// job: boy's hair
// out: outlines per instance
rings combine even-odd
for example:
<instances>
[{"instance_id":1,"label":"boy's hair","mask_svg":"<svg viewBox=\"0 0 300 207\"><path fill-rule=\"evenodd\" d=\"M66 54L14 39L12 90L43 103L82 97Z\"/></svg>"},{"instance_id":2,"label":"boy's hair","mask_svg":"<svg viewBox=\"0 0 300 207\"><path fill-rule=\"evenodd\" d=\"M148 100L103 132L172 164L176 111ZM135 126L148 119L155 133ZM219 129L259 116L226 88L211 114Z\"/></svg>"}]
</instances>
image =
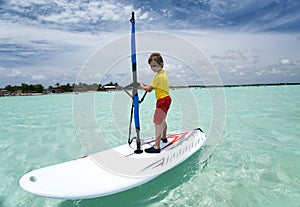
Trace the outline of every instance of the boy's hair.
<instances>
[{"instance_id":1,"label":"boy's hair","mask_svg":"<svg viewBox=\"0 0 300 207\"><path fill-rule=\"evenodd\" d=\"M149 58L148 60L148 64L149 64L153 61L155 61L155 62L163 67L163 59L161 55L159 54L161 53L152 53Z\"/></svg>"}]
</instances>

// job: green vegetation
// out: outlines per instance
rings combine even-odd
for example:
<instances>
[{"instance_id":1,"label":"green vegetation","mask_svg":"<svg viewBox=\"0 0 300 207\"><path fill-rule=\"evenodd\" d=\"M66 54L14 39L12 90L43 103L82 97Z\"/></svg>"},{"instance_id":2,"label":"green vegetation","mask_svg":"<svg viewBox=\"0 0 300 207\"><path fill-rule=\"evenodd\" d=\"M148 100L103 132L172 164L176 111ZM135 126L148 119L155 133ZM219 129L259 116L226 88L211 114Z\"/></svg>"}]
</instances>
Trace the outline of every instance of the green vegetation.
<instances>
[{"instance_id":1,"label":"green vegetation","mask_svg":"<svg viewBox=\"0 0 300 207\"><path fill-rule=\"evenodd\" d=\"M40 84L33 84L35 85L30 84L30 85L22 83L22 84L23 85L19 86L14 85L16 86L7 85L4 89L1 90L5 90L12 93L22 92L23 93L41 93L45 90L44 86L43 86Z\"/></svg>"},{"instance_id":2,"label":"green vegetation","mask_svg":"<svg viewBox=\"0 0 300 207\"><path fill-rule=\"evenodd\" d=\"M27 84L23 83L20 85L8 85L4 88L0 88L0 90L4 95L4 93L9 95L24 94L41 93L45 94L50 93L55 93L76 92L97 91L103 91L115 89L119 88L119 87L118 83L114 83L110 82L110 83L104 85L95 83L91 84L81 83L77 84L73 83L72 85L69 83L65 84L56 83L55 86L50 86L46 88L41 84Z\"/></svg>"}]
</instances>

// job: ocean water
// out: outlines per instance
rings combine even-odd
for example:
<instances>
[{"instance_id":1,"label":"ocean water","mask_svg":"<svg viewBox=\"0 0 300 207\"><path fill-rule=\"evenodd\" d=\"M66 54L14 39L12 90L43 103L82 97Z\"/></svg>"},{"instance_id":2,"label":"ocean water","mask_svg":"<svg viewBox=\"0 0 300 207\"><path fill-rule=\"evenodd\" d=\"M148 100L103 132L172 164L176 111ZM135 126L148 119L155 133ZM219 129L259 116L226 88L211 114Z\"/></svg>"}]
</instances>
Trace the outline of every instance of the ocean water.
<instances>
[{"instance_id":1,"label":"ocean water","mask_svg":"<svg viewBox=\"0 0 300 207\"><path fill-rule=\"evenodd\" d=\"M85 125L80 120L78 113L85 110L79 103L92 97L92 107L91 111L94 128L107 144L107 148L123 144L127 142L130 107L130 100L124 92L108 93L65 94L38 96L16 97L0 97L0 176L1 180L0 189L0 207L39 207L43 206L66 207L77 206L81 207L120 206L217 206L296 207L300 207L300 86L273 86L271 87L250 87L203 89L182 89L172 91L173 102L168 117L168 123L169 131L196 126L200 126L216 146L205 146L183 163L158 177L150 182L139 187L113 195L100 198L80 200L65 200L45 198L29 194L21 189L18 184L19 178L28 171L80 157L91 151L102 148L96 144L93 149L89 149L89 142L93 142L93 137L87 140L81 133ZM141 116L142 136L152 136L154 132L152 121L154 102L154 94L149 94L141 105ZM221 93L221 98L214 98L214 93Z\"/></svg>"}]
</instances>

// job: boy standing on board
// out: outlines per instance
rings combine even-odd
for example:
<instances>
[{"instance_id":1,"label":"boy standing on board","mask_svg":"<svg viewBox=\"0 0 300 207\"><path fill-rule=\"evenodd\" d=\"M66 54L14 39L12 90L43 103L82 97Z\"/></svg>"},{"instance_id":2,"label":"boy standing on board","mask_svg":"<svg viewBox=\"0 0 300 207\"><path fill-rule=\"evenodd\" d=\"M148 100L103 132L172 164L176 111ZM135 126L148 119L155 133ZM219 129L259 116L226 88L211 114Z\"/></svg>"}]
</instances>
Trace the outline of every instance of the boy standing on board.
<instances>
[{"instance_id":1,"label":"boy standing on board","mask_svg":"<svg viewBox=\"0 0 300 207\"><path fill-rule=\"evenodd\" d=\"M162 56L158 53L152 53L148 60L148 63L151 67L152 71L157 73L150 84L151 85L147 85L143 83L139 83L141 87L148 92L151 92L154 88L157 101L156 108L153 121L155 125L155 136L156 138L154 146L145 150L145 152L150 153L160 153L160 143L161 139L165 144L167 141L166 135L167 131L167 124L165 120L167 115L167 113L171 103L171 99L169 95L169 86L168 77L166 73L163 69L163 61Z\"/></svg>"}]
</instances>

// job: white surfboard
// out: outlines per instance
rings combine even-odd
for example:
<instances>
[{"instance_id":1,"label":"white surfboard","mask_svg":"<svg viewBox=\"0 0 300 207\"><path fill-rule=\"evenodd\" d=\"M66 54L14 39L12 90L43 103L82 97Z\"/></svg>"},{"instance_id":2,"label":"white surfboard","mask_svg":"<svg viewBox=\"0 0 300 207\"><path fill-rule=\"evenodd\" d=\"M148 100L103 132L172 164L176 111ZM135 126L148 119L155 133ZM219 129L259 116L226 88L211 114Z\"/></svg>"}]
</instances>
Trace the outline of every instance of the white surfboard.
<instances>
[{"instance_id":1,"label":"white surfboard","mask_svg":"<svg viewBox=\"0 0 300 207\"><path fill-rule=\"evenodd\" d=\"M167 137L168 143L161 143L161 152L156 154L151 154L147 153L135 154L134 149L127 144L108 150L74 160L35 170L28 173L22 176L19 181L20 186L26 191L36 195L55 198L68 199L79 199L99 197L113 194L139 186L153 179L168 170L181 163L201 148L206 139L205 134L199 129L188 131L184 131L169 133ZM105 165L113 159L112 153L119 155L119 158L122 163L128 163L130 167L133 162L135 167L131 167L127 173L115 171ZM150 147L154 144L154 138L142 141L141 150Z\"/></svg>"}]
</instances>

